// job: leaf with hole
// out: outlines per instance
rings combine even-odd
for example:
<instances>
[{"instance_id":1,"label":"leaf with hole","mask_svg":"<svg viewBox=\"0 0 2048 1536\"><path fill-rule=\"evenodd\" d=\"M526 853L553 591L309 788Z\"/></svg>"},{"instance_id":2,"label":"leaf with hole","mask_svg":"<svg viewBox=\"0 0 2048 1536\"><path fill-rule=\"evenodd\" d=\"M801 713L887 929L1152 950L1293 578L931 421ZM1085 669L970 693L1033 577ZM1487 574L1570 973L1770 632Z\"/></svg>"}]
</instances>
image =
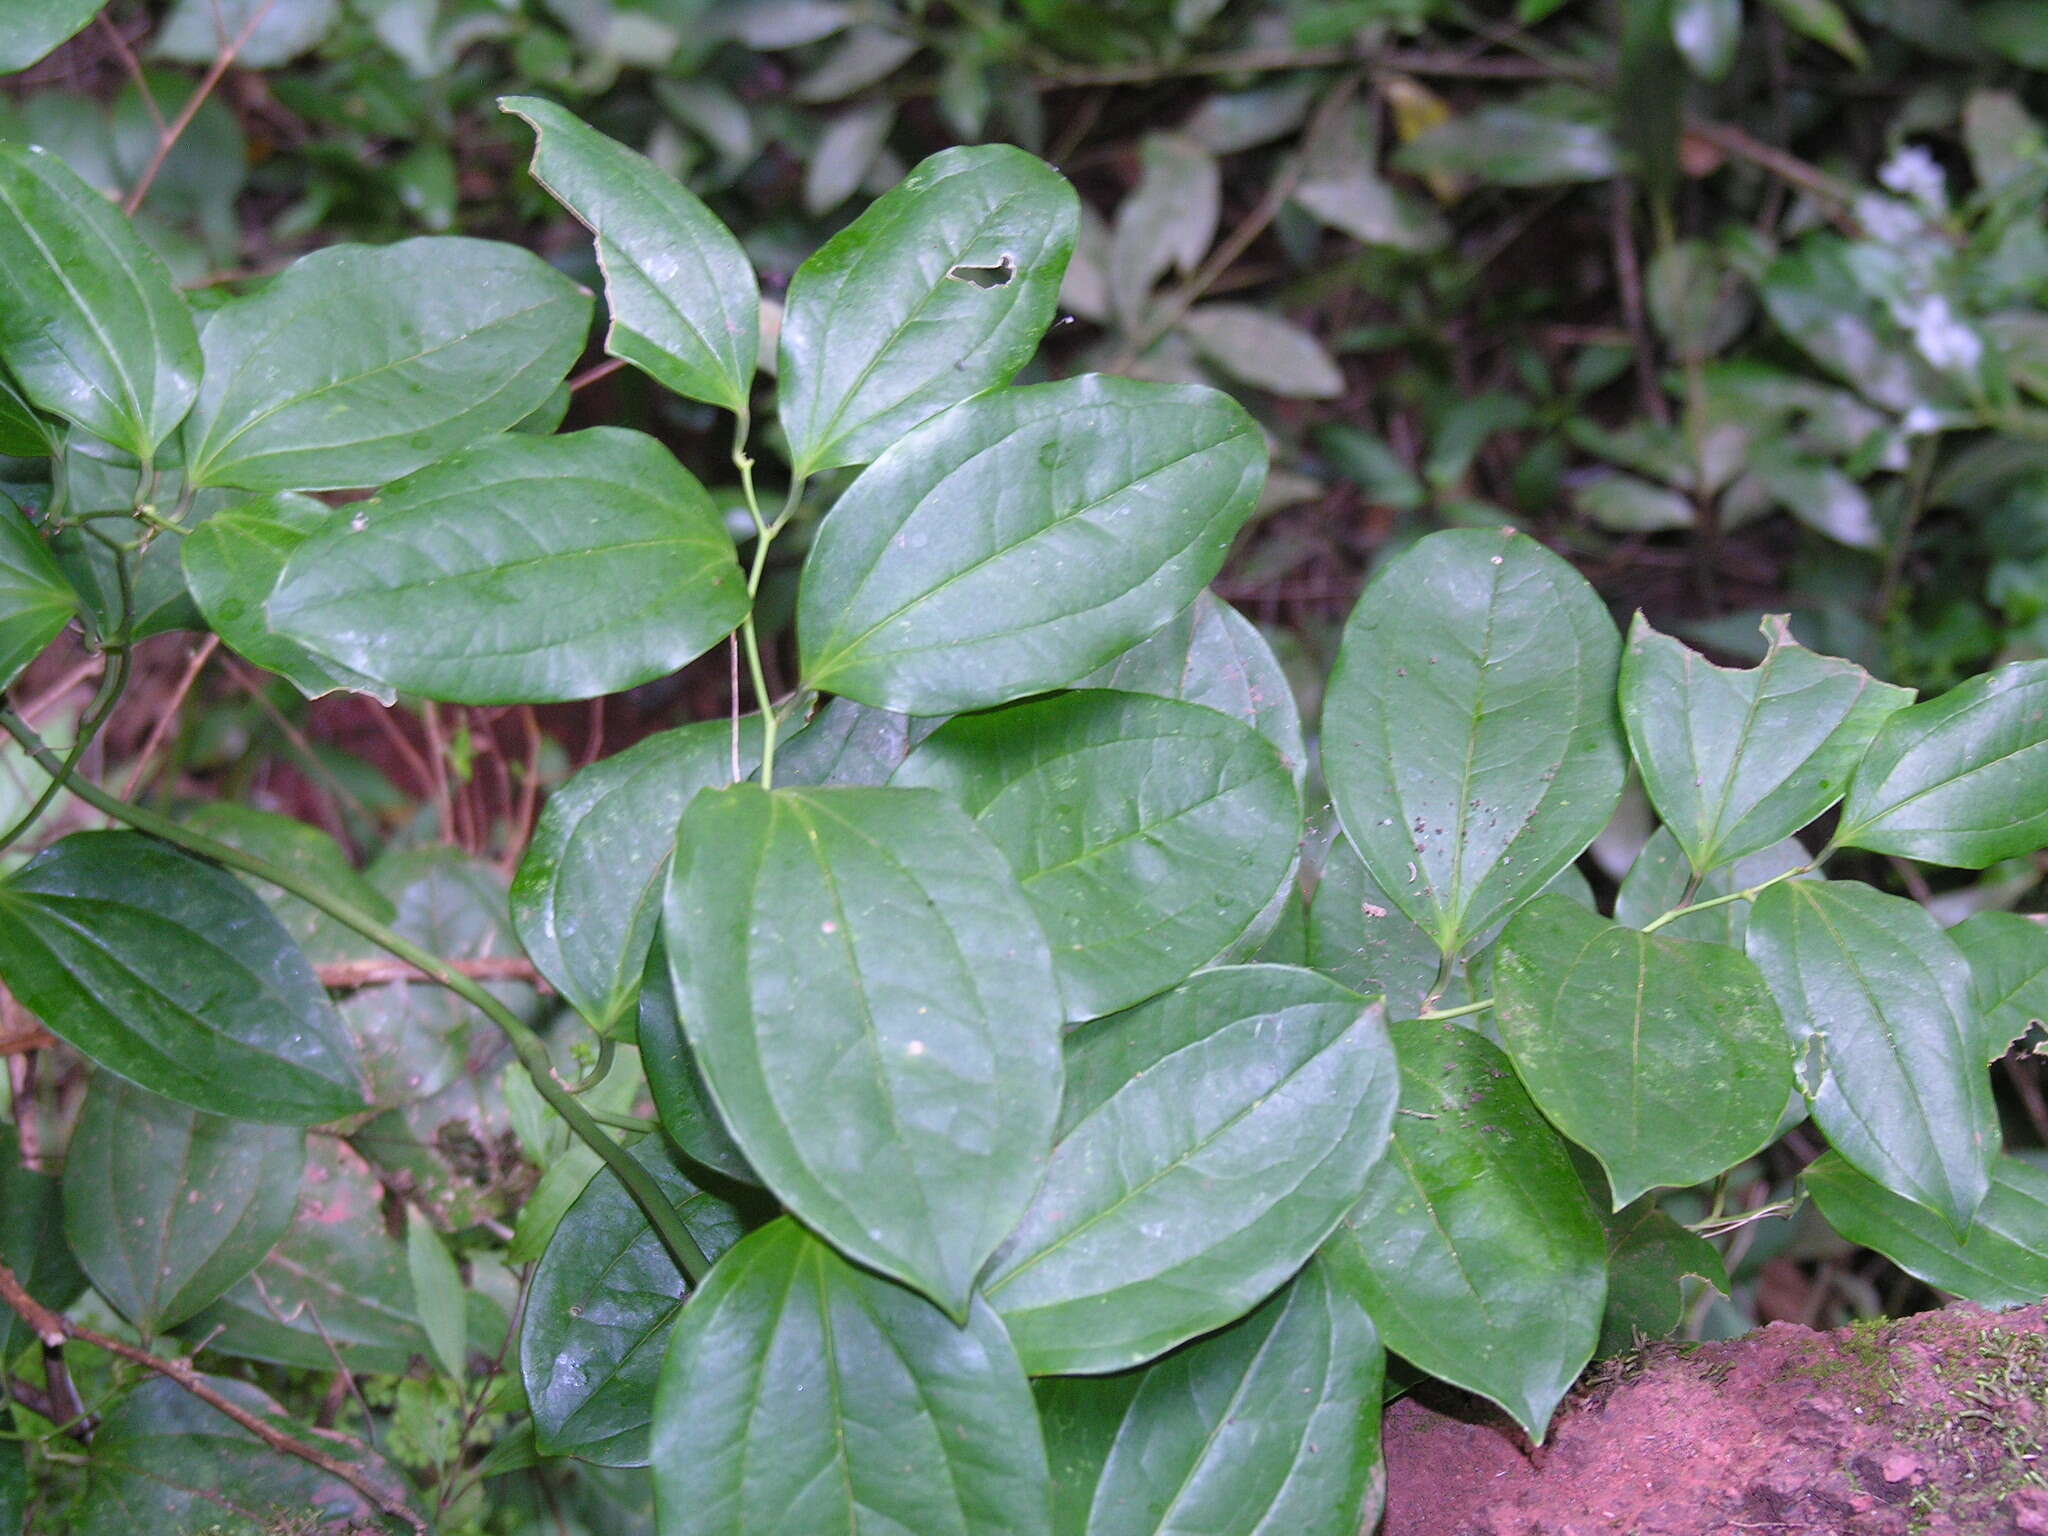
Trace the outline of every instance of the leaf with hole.
<instances>
[{"instance_id":1,"label":"leaf with hole","mask_svg":"<svg viewBox=\"0 0 2048 1536\"><path fill-rule=\"evenodd\" d=\"M1970 964L1973 1015L1980 1026L1979 1046L1986 1060L1997 1060L2015 1042L2048 1019L2048 926L2012 912L1982 912L1947 931Z\"/></svg>"},{"instance_id":2,"label":"leaf with hole","mask_svg":"<svg viewBox=\"0 0 2048 1536\"><path fill-rule=\"evenodd\" d=\"M1783 882L1756 899L1746 936L1747 949L1772 986L1792 1041L1815 1121L1844 1158L1889 1189L1940 1214L1961 1233L1984 1197L1999 1137L1982 1047L1971 1009L1971 967L1953 941L1921 906L1853 882Z\"/></svg>"},{"instance_id":3,"label":"leaf with hole","mask_svg":"<svg viewBox=\"0 0 2048 1536\"><path fill-rule=\"evenodd\" d=\"M1424 1371L1499 1403L1539 1442L1552 1412L1590 1357L1598 1339L1606 1289L1606 1244L1593 1208L1559 1137L1536 1110L1498 1048L1474 1032L1425 1020L1393 1025L1402 1088L1391 1148L1369 1176L1367 1191L1332 1240L1357 1275L1365 1301L1387 1347Z\"/></svg>"},{"instance_id":4,"label":"leaf with hole","mask_svg":"<svg viewBox=\"0 0 2048 1536\"><path fill-rule=\"evenodd\" d=\"M78 598L36 531L13 501L0 493L0 688L8 687L64 628L78 610Z\"/></svg>"},{"instance_id":5,"label":"leaf with hole","mask_svg":"<svg viewBox=\"0 0 2048 1536\"><path fill-rule=\"evenodd\" d=\"M620 691L677 670L733 630L747 613L748 597L730 537L703 487L655 439L621 429L597 428L561 437L502 436L456 455L344 510L292 552L264 609L269 623L283 636L322 658L406 692L455 703L504 704L574 701Z\"/></svg>"},{"instance_id":6,"label":"leaf with hole","mask_svg":"<svg viewBox=\"0 0 2048 1536\"><path fill-rule=\"evenodd\" d=\"M1325 705L1323 762L1339 817L1377 885L1449 955L1496 924L1568 866L1604 827L1619 800L1627 763L1614 701L1620 645L1612 622L1594 591L1564 561L1525 536L1481 530L1451 530L1430 535L1384 569L1366 590L1346 626Z\"/></svg>"},{"instance_id":7,"label":"leaf with hole","mask_svg":"<svg viewBox=\"0 0 2048 1536\"><path fill-rule=\"evenodd\" d=\"M1262 912L1287 878L1301 827L1298 802L1289 773L1271 743L1249 726L1197 705L1108 690L1084 690L952 720L919 746L893 778L894 784L939 790L962 805L1007 858L1045 931L1069 1021L1109 1014L1171 987L1224 952Z\"/></svg>"},{"instance_id":8,"label":"leaf with hole","mask_svg":"<svg viewBox=\"0 0 2048 1536\"><path fill-rule=\"evenodd\" d=\"M905 1281L963 1318L976 1273L1031 1199L1050 1151L1060 1083L1058 990L1037 921L1000 854L953 803L930 790L840 788L769 791L745 785L700 793L684 815L664 906L663 932L683 1024L711 1095L748 1162L796 1215L852 1258Z\"/></svg>"},{"instance_id":9,"label":"leaf with hole","mask_svg":"<svg viewBox=\"0 0 2048 1536\"><path fill-rule=\"evenodd\" d=\"M996 1314L977 1297L958 1324L920 1297L852 1266L794 1222L784 1218L745 1238L724 1257L676 1324L657 1391L652 1446L658 1536L724 1536L733 1531L889 1530L925 1536L1050 1536L1047 1465L1028 1384Z\"/></svg>"},{"instance_id":10,"label":"leaf with hole","mask_svg":"<svg viewBox=\"0 0 2048 1536\"><path fill-rule=\"evenodd\" d=\"M269 1123L307 1125L340 1118L363 1107L358 1068L346 1034L308 961L255 894L226 872L135 832L73 833L0 883L0 980L55 1033L106 1069L163 1096L213 1113Z\"/></svg>"},{"instance_id":11,"label":"leaf with hole","mask_svg":"<svg viewBox=\"0 0 2048 1536\"><path fill-rule=\"evenodd\" d=\"M1267 456L1258 427L1234 401L1216 391L1086 375L1052 384L996 391L962 403L899 440L858 479L822 522L805 569L797 611L805 685L915 715L979 709L1074 682L1164 627L1209 583L1256 503ZM961 517L962 506L987 508L987 516Z\"/></svg>"},{"instance_id":12,"label":"leaf with hole","mask_svg":"<svg viewBox=\"0 0 2048 1536\"><path fill-rule=\"evenodd\" d=\"M1397 1086L1383 1008L1310 971L1247 965L1204 971L1173 992L1067 1038L1067 1087L1051 1164L1030 1208L992 1260L982 1284L1033 1374L1111 1371L1139 1363L1242 1315L1304 1262L1353 1203L1386 1143Z\"/></svg>"},{"instance_id":13,"label":"leaf with hole","mask_svg":"<svg viewBox=\"0 0 2048 1536\"><path fill-rule=\"evenodd\" d=\"M780 334L779 399L793 467L801 477L835 466L866 463L919 423L960 400L1007 381L1030 359L1051 320L1077 228L1077 197L1069 184L1042 161L1006 144L950 148L929 158L800 266L790 283ZM976 272L993 273L995 282L974 281Z\"/></svg>"},{"instance_id":14,"label":"leaf with hole","mask_svg":"<svg viewBox=\"0 0 2048 1536\"><path fill-rule=\"evenodd\" d=\"M1959 1237L1935 1212L1900 1196L1858 1170L1840 1152L1830 1152L1805 1168L1802 1177L1822 1215L1848 1242L1878 1251L1927 1284L1990 1307L2025 1306L2048 1294L2048 1172L2018 1157L2000 1156L1991 1163L1988 1191L1969 1228Z\"/></svg>"}]
</instances>

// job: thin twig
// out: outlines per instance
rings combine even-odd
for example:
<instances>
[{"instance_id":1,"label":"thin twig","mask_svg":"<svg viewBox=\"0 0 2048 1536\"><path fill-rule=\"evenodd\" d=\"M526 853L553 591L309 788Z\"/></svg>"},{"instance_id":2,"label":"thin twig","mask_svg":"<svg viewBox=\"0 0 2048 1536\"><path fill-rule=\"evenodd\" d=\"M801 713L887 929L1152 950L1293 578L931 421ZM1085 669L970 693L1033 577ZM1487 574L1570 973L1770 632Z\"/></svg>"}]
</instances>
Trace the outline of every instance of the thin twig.
<instances>
[{"instance_id":1,"label":"thin twig","mask_svg":"<svg viewBox=\"0 0 2048 1536\"><path fill-rule=\"evenodd\" d=\"M137 91L159 136L166 131L166 121L151 89L138 59L126 36L113 21L108 11L101 10L97 19L121 62L125 72Z\"/></svg>"},{"instance_id":2,"label":"thin twig","mask_svg":"<svg viewBox=\"0 0 2048 1536\"><path fill-rule=\"evenodd\" d=\"M219 635L209 634L196 649L169 697L159 708L156 718L121 793L124 799L134 798L148 771L155 755L168 735L199 675L220 645Z\"/></svg>"},{"instance_id":3,"label":"thin twig","mask_svg":"<svg viewBox=\"0 0 2048 1536\"><path fill-rule=\"evenodd\" d=\"M189 1361L165 1359L53 1312L29 1295L11 1268L0 1263L0 1300L25 1321L47 1348L55 1348L74 1338L170 1379L187 1392L264 1442L273 1450L297 1458L344 1482L386 1515L399 1520L421 1536L430 1536L428 1524L401 1498L380 1487L360 1469L285 1432L217 1391Z\"/></svg>"},{"instance_id":4,"label":"thin twig","mask_svg":"<svg viewBox=\"0 0 2048 1536\"><path fill-rule=\"evenodd\" d=\"M21 706L19 712L30 724L39 724L48 712L82 684L96 680L104 670L108 659L106 653L102 652L87 657L73 666L48 688Z\"/></svg>"},{"instance_id":5,"label":"thin twig","mask_svg":"<svg viewBox=\"0 0 2048 1536\"><path fill-rule=\"evenodd\" d=\"M1539 80L1557 77L1560 69L1549 63L1518 58L1479 58L1457 53L1340 46L1313 48L1263 48L1195 55L1173 62L1104 66L1080 66L1039 75L1031 83L1036 90L1092 86L1145 85L1176 79L1225 74L1275 73L1299 69L1351 65L1370 65L1394 73L1445 78L1520 80Z\"/></svg>"},{"instance_id":6,"label":"thin twig","mask_svg":"<svg viewBox=\"0 0 2048 1536\"><path fill-rule=\"evenodd\" d=\"M436 979L415 965L393 956L319 964L315 970L324 989L344 991L397 982L432 982ZM481 981L517 981L543 987L542 979L530 960L510 956L439 960L438 964L462 976Z\"/></svg>"},{"instance_id":7,"label":"thin twig","mask_svg":"<svg viewBox=\"0 0 2048 1536\"><path fill-rule=\"evenodd\" d=\"M574 394L618 372L627 365L623 359L613 358L595 365L572 378L568 385L570 392Z\"/></svg>"},{"instance_id":8,"label":"thin twig","mask_svg":"<svg viewBox=\"0 0 2048 1536\"><path fill-rule=\"evenodd\" d=\"M225 44L177 115L159 137L155 151L123 204L123 211L131 217L136 213L167 158L221 78L269 12L275 0L261 0L240 32Z\"/></svg>"}]
</instances>

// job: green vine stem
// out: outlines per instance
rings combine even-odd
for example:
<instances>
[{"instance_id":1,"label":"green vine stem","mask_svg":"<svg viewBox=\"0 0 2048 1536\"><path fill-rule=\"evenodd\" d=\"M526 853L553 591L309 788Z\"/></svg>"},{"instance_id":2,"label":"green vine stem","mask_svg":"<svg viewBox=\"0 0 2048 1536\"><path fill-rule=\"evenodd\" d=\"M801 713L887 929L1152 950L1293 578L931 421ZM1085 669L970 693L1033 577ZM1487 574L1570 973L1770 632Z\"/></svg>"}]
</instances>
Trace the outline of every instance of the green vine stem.
<instances>
[{"instance_id":1,"label":"green vine stem","mask_svg":"<svg viewBox=\"0 0 2048 1536\"><path fill-rule=\"evenodd\" d=\"M775 756L780 719L771 704L753 605L757 596L772 543L800 506L806 478L799 474L793 479L783 507L772 523L763 518L753 478L754 459L745 451L751 418L743 412L737 416L731 458L739 474L745 503L757 535L746 582L750 608L740 627L757 709L762 722L762 751L759 781L763 789L772 789Z\"/></svg>"},{"instance_id":2,"label":"green vine stem","mask_svg":"<svg viewBox=\"0 0 2048 1536\"><path fill-rule=\"evenodd\" d=\"M494 995L429 951L292 870L279 867L121 799L84 779L70 779L66 765L12 709L0 709L0 724L47 773L68 780L67 787L81 799L116 820L224 866L260 878L293 894L407 963L483 1012L507 1037L540 1095L563 1119L573 1133L601 1157L631 1195L693 1287L708 1273L711 1263L650 1174L609 1135L556 1076L543 1039Z\"/></svg>"},{"instance_id":3,"label":"green vine stem","mask_svg":"<svg viewBox=\"0 0 2048 1536\"><path fill-rule=\"evenodd\" d=\"M1812 872L1821 861L1817 859L1783 872L1753 886L1677 907L1665 912L1644 925L1641 931L1646 934L1654 932L1684 916L1740 901L1752 901L1770 887Z\"/></svg>"}]
</instances>

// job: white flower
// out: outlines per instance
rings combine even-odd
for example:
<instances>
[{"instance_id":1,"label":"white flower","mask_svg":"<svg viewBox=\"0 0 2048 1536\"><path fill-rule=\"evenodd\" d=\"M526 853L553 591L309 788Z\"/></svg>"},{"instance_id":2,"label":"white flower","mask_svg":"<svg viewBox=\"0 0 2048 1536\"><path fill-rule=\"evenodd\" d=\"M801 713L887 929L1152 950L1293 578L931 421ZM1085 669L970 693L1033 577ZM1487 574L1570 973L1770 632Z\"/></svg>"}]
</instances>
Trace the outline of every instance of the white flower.
<instances>
[{"instance_id":1,"label":"white flower","mask_svg":"<svg viewBox=\"0 0 2048 1536\"><path fill-rule=\"evenodd\" d=\"M1928 405L1920 404L1912 407L1901 419L1900 432L1907 437L1927 435L1941 429L1942 417ZM1884 460L1879 465L1886 469L1901 469L1905 467L1906 453L1903 441L1895 439L1886 445ZM1897 463L1889 462L1896 456Z\"/></svg>"},{"instance_id":2,"label":"white flower","mask_svg":"<svg viewBox=\"0 0 2048 1536\"><path fill-rule=\"evenodd\" d=\"M1944 214L1947 208L1945 173L1925 146L1914 144L1901 147L1878 171L1878 180L1888 189L1915 202L1937 217Z\"/></svg>"},{"instance_id":3,"label":"white flower","mask_svg":"<svg viewBox=\"0 0 2048 1536\"><path fill-rule=\"evenodd\" d=\"M1938 293L1923 296L1907 307L1901 318L1912 330L1916 346L1929 363L1937 369L1950 372L1966 372L1974 369L1982 358L1983 342L1977 333L1957 317L1946 296Z\"/></svg>"},{"instance_id":4,"label":"white flower","mask_svg":"<svg viewBox=\"0 0 2048 1536\"><path fill-rule=\"evenodd\" d=\"M1921 235L1928 225L1925 215L1911 204L1893 198L1867 193L1857 199L1855 209L1857 218L1873 241L1885 246L1903 247Z\"/></svg>"}]
</instances>

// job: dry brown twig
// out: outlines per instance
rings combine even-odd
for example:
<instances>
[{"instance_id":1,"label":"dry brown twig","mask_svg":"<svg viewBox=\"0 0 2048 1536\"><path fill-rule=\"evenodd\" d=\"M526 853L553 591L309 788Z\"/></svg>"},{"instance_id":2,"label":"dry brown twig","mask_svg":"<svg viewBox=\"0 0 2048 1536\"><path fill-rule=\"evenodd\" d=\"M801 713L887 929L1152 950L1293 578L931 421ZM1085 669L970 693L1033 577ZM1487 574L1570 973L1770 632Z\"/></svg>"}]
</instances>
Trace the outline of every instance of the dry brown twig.
<instances>
[{"instance_id":1,"label":"dry brown twig","mask_svg":"<svg viewBox=\"0 0 2048 1536\"><path fill-rule=\"evenodd\" d=\"M199 83L176 116L159 135L157 146L123 204L123 211L131 217L135 214L171 152L229 67L268 14L275 0L262 0L239 32L225 42Z\"/></svg>"}]
</instances>

